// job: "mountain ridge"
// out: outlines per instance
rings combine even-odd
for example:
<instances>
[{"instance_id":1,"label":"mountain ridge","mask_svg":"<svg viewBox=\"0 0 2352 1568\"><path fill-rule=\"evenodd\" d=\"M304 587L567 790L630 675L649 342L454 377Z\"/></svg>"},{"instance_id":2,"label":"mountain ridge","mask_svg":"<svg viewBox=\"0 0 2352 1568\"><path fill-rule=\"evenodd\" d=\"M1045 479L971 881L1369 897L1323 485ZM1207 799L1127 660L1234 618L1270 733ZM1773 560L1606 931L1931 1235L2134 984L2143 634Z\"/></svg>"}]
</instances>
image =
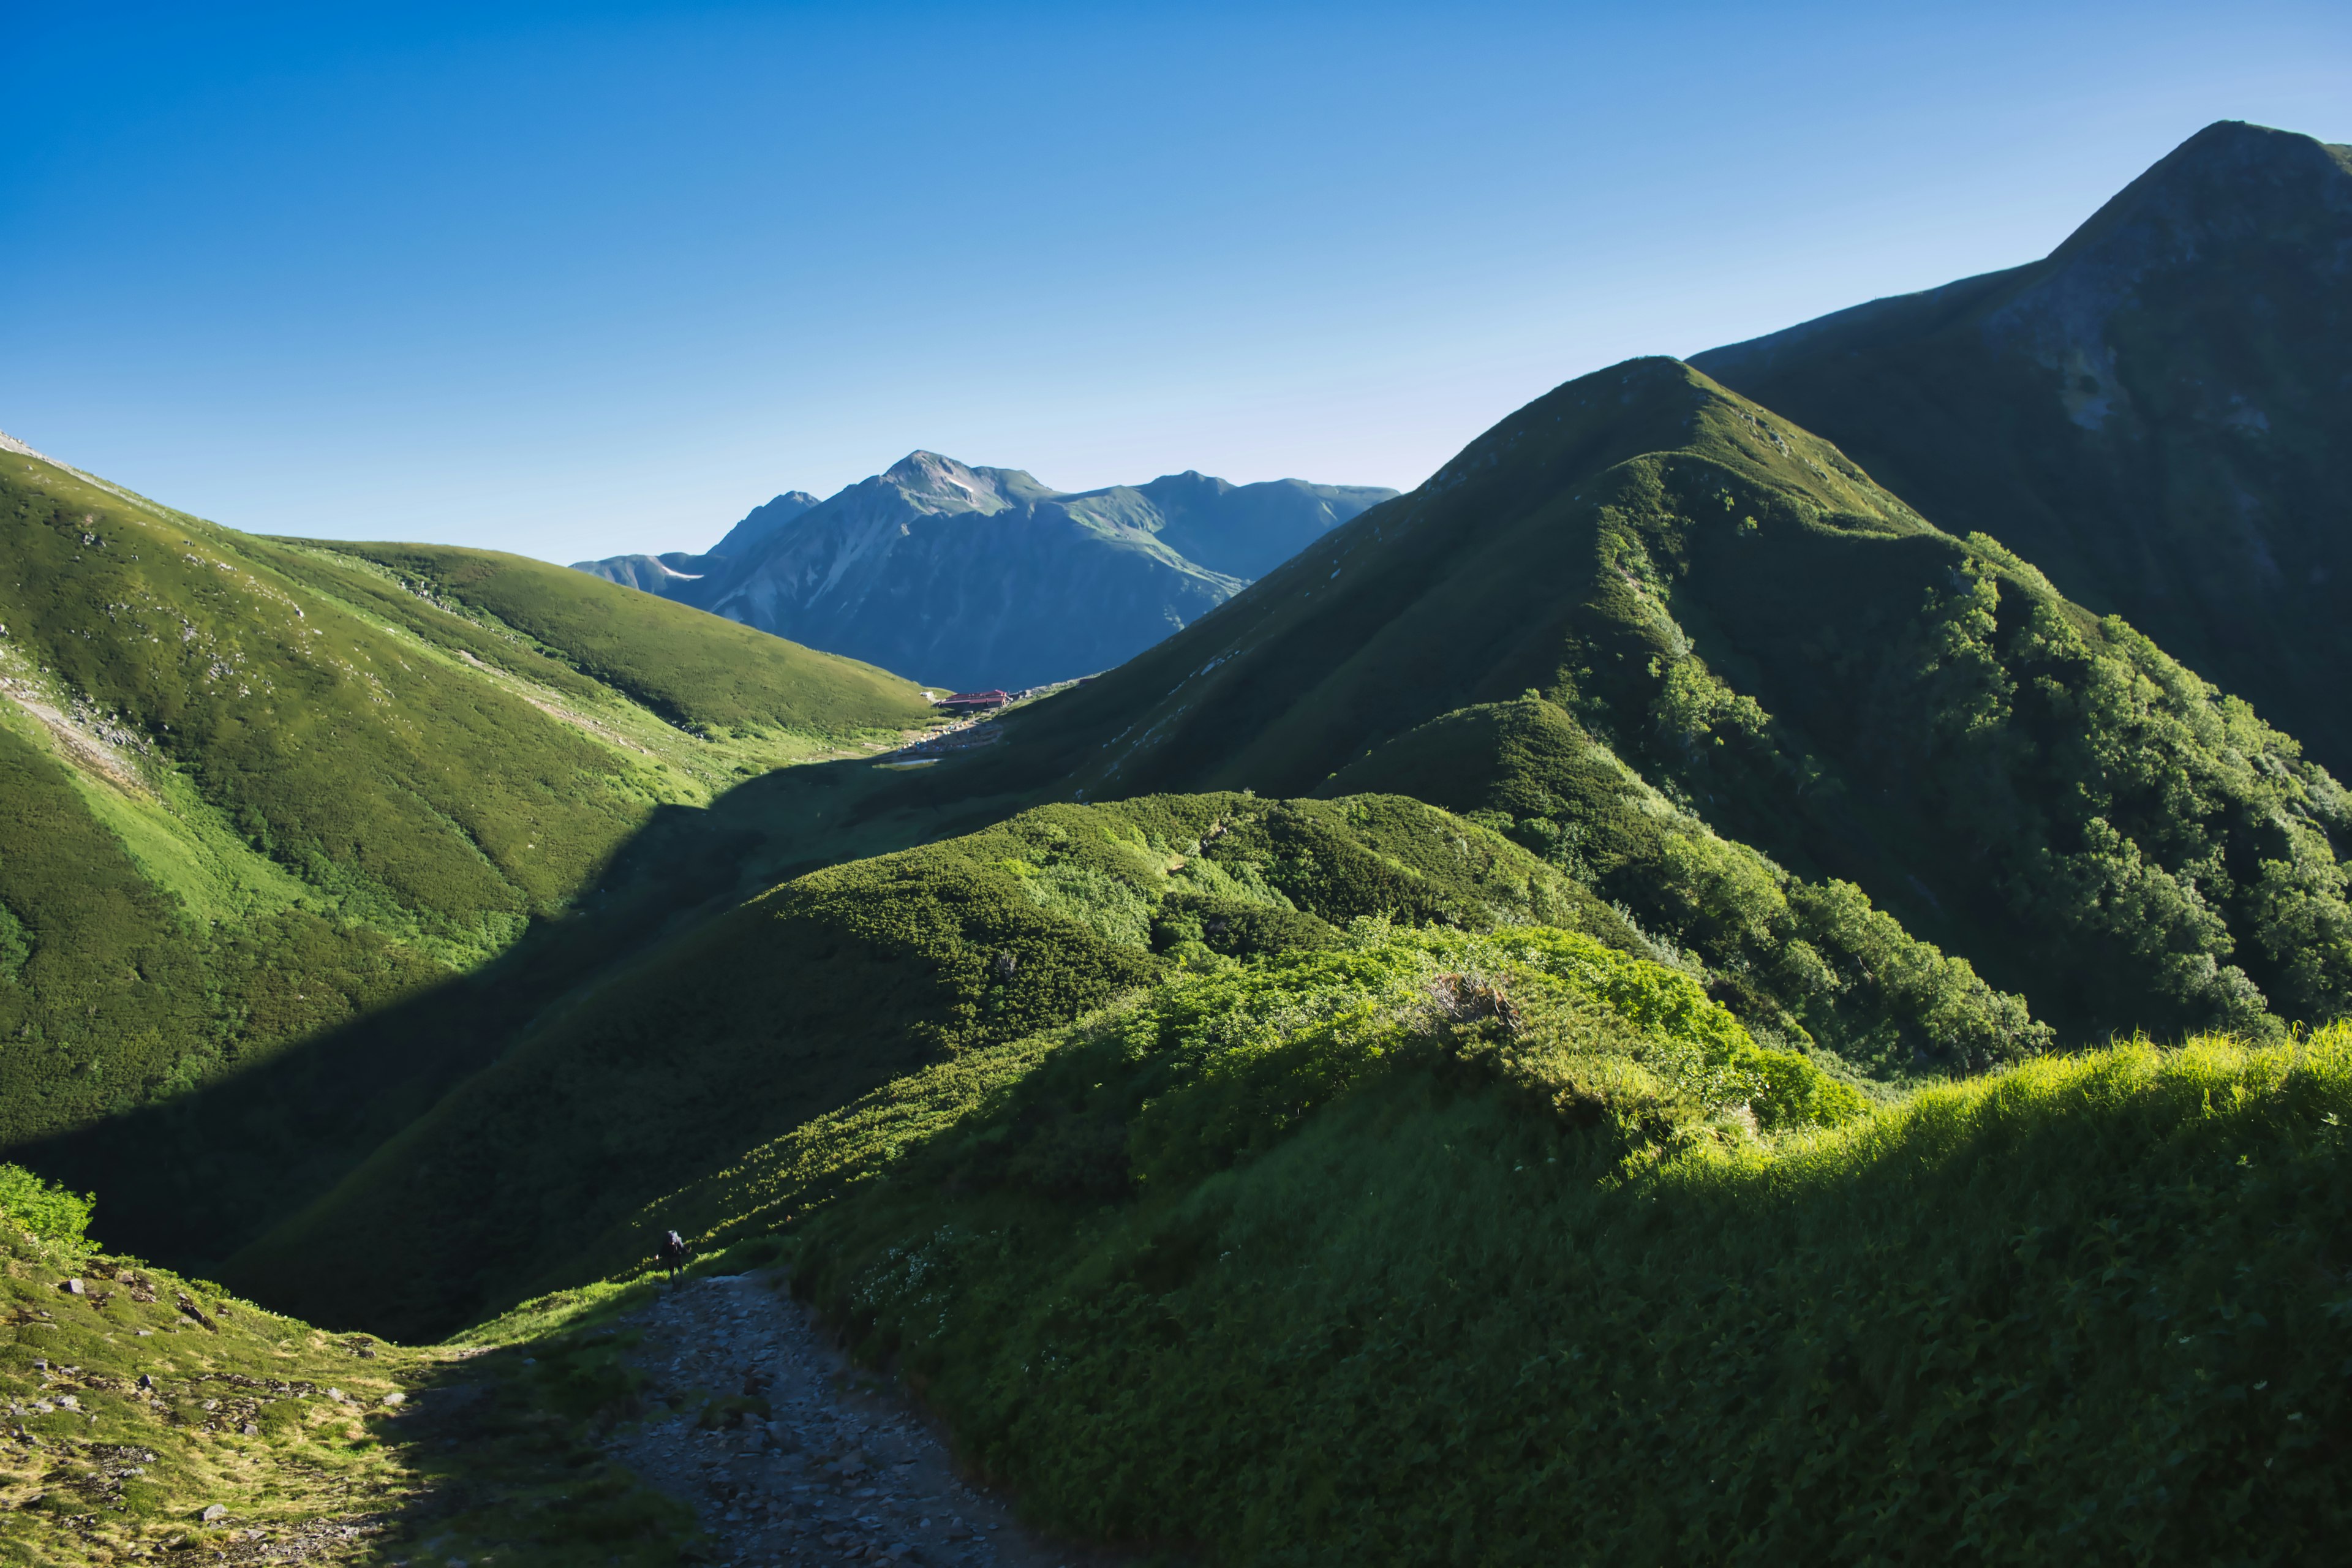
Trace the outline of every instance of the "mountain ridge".
<instances>
[{"instance_id":1,"label":"mountain ridge","mask_svg":"<svg viewBox=\"0 0 2352 1568\"><path fill-rule=\"evenodd\" d=\"M757 510L708 553L614 557L575 567L808 643L962 687L1023 689L1103 669L1202 614L1329 527L1394 493L1379 488L1319 486L1288 479L1240 487L1194 471L1085 492L1058 492L1020 469L975 467L919 448L882 472L803 508L797 491Z\"/></svg>"},{"instance_id":2,"label":"mountain ridge","mask_svg":"<svg viewBox=\"0 0 2352 1568\"><path fill-rule=\"evenodd\" d=\"M2338 772L2352 766L2352 722L2335 696L2336 674L2352 656L2352 518L2334 469L2352 437L2343 365L2352 355L2352 149L2269 128L2223 121L2198 132L2116 195L2042 259L1915 294L1881 300L1692 357L1697 368L1847 448L1875 476L1958 533L1982 530L2033 559L2066 594L2097 611L2121 613L2200 674L2249 698Z\"/></svg>"},{"instance_id":3,"label":"mountain ridge","mask_svg":"<svg viewBox=\"0 0 2352 1568\"><path fill-rule=\"evenodd\" d=\"M1183 632L1102 679L1007 718L1003 746L908 791L1001 791L1020 780L1094 798L1140 791L1253 787L1281 794L1353 786L1427 795L1433 785L1362 768L1417 726L1460 709L1538 693L1728 841L1751 845L1802 879L1846 880L2070 1034L2279 1026L2337 1016L2352 992L2352 916L2338 891L2336 843L2352 843L2352 802L2292 741L2179 667L2127 624L2066 602L2033 565L1988 535L1947 533L1821 438L1672 360L1651 358L1579 378L1502 420L1413 493L1365 513ZM1455 810L1493 808L1500 802L1438 793ZM1561 826L1537 810L1531 834Z\"/></svg>"}]
</instances>

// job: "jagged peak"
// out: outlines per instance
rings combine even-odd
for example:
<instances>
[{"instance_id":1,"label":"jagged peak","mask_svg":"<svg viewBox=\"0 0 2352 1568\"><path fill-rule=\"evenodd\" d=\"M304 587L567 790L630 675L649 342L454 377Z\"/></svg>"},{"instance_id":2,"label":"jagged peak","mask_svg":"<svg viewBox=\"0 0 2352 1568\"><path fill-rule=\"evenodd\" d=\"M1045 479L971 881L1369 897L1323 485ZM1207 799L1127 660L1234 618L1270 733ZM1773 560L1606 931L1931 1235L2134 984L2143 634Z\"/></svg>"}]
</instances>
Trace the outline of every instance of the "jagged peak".
<instances>
[{"instance_id":1,"label":"jagged peak","mask_svg":"<svg viewBox=\"0 0 2352 1568\"><path fill-rule=\"evenodd\" d=\"M966 508L990 512L1060 495L1024 471L969 465L940 453L918 448L866 483L894 489L911 501L930 510L960 510Z\"/></svg>"}]
</instances>

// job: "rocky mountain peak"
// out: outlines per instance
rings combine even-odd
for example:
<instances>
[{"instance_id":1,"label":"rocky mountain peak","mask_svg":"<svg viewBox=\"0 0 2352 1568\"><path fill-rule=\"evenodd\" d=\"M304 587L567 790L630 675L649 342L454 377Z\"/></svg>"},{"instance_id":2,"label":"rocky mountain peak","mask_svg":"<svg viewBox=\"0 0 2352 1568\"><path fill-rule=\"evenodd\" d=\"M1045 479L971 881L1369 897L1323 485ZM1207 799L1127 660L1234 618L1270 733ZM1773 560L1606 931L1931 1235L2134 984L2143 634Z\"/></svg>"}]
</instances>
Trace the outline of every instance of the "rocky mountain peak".
<instances>
[{"instance_id":1,"label":"rocky mountain peak","mask_svg":"<svg viewBox=\"0 0 2352 1568\"><path fill-rule=\"evenodd\" d=\"M899 461L872 482L886 495L892 491L922 512L963 511L994 512L1004 504L992 479L970 467L938 454L917 450Z\"/></svg>"}]
</instances>

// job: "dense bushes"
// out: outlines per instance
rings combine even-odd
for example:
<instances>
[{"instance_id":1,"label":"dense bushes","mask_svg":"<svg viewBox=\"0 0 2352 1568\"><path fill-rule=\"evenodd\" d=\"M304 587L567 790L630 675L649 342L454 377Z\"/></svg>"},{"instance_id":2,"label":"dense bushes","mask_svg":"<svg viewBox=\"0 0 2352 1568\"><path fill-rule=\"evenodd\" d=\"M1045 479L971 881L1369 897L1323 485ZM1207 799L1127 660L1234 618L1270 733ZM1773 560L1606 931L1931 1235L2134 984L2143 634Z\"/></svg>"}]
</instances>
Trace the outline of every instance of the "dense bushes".
<instances>
[{"instance_id":1,"label":"dense bushes","mask_svg":"<svg viewBox=\"0 0 2352 1568\"><path fill-rule=\"evenodd\" d=\"M1850 882L1798 879L1749 847L1722 837L1648 785L1553 703L1534 697L1461 710L1418 728L1336 775L1328 789L1391 789L1443 803L1513 838L1614 904L1639 928L1647 952L1703 973L1714 993L1759 1033L1812 1041L1871 1073L1974 1071L2046 1050L2053 1037L2017 997L1990 988L1968 963L1913 937Z\"/></svg>"},{"instance_id":2,"label":"dense bushes","mask_svg":"<svg viewBox=\"0 0 2352 1568\"><path fill-rule=\"evenodd\" d=\"M2339 846L2352 846L2352 799L2288 737L2192 674L2118 618L2097 618L2060 598L2041 573L1990 538L1847 526L1704 447L1624 464L1602 489L1597 549L1623 571L1604 574L1571 643L1585 673L1561 694L1654 779L1744 840L1862 879L2033 1000L2037 1012L2072 1032L2223 1027L2263 1034L2291 1021L2323 1023L2352 1009L2352 925ZM1729 519L1761 519L1750 534Z\"/></svg>"},{"instance_id":3,"label":"dense bushes","mask_svg":"<svg viewBox=\"0 0 2352 1568\"><path fill-rule=\"evenodd\" d=\"M47 1183L19 1166L0 1163L0 1217L40 1240L70 1245L81 1242L92 1212L93 1195L74 1194L57 1182Z\"/></svg>"},{"instance_id":4,"label":"dense bushes","mask_svg":"<svg viewBox=\"0 0 2352 1568\"><path fill-rule=\"evenodd\" d=\"M2341 879L2352 826L2342 790L2294 746L2122 624L2063 601L2032 566L1985 535L1944 532L1825 442L1669 360L1645 358L1579 378L1507 416L1419 489L1339 527L1244 593L1101 679L1007 717L1008 745L975 766L993 788L1082 788L1090 795L1241 785L1286 794L1388 789L1567 829L1596 805L1548 773L1537 779L1555 799L1513 804L1423 787L1432 771L1378 768L1417 728L1535 691L1640 776L1601 795L1660 795L1674 822L1603 835L1659 841L1621 868L1612 897L1700 953L1759 1026L1781 1028L1771 1009L1854 1058L1945 1069L2030 1053L2040 1032L1977 982L2021 998L2070 1044L2133 1032L2318 1025L2352 1007L2352 912ZM1696 823L1835 894L1830 926L1883 911L1925 943L1889 995L1866 959L1845 964L1821 948L1784 878L1667 863L1664 853L1714 854ZM1769 975L1761 955L1800 940L1816 948L1837 984L1806 965Z\"/></svg>"}]
</instances>

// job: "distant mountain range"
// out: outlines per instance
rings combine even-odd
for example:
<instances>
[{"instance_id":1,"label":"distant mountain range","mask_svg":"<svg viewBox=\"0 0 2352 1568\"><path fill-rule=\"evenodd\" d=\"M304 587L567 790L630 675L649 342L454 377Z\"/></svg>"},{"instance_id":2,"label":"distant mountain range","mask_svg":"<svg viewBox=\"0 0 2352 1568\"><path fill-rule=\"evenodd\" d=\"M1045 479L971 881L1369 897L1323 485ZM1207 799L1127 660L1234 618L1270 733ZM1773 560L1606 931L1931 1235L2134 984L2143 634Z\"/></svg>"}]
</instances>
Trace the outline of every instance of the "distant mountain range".
<instances>
[{"instance_id":1,"label":"distant mountain range","mask_svg":"<svg viewBox=\"0 0 2352 1568\"><path fill-rule=\"evenodd\" d=\"M575 563L577 569L793 639L939 683L1017 689L1096 672L1118 663L1202 616L1331 528L1398 493L1385 488L1318 485L1290 479L1240 486L1192 471L1081 493L1057 492L1022 470L972 467L919 449L888 469L821 501L805 491L789 491L751 512L709 552L625 556Z\"/></svg>"}]
</instances>

